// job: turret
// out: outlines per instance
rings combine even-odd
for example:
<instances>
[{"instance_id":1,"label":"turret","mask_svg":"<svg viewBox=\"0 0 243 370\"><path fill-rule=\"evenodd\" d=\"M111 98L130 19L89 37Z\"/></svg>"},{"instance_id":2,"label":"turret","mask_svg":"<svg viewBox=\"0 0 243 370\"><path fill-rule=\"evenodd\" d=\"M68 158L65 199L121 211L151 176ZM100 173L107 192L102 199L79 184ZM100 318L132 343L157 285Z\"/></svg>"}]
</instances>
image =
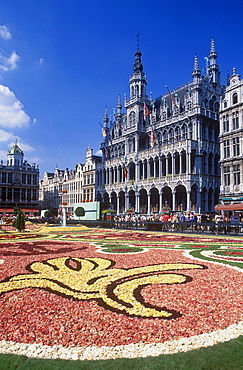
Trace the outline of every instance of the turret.
<instances>
[{"instance_id":1,"label":"turret","mask_svg":"<svg viewBox=\"0 0 243 370\"><path fill-rule=\"evenodd\" d=\"M8 150L7 159L8 157L8 165L13 166L22 166L23 164L24 153L17 144L17 140L16 142L12 148Z\"/></svg>"},{"instance_id":2,"label":"turret","mask_svg":"<svg viewBox=\"0 0 243 370\"><path fill-rule=\"evenodd\" d=\"M201 71L199 69L198 59L197 55L195 55L194 60L194 68L192 74L192 78L193 76L194 83L198 83L201 76Z\"/></svg>"},{"instance_id":3,"label":"turret","mask_svg":"<svg viewBox=\"0 0 243 370\"><path fill-rule=\"evenodd\" d=\"M138 49L135 54L136 59L133 65L133 69L134 71L129 81L130 85L130 99L137 98L146 98L146 88L147 82L146 77L143 71L143 65L141 59L142 54L139 49Z\"/></svg>"}]
</instances>

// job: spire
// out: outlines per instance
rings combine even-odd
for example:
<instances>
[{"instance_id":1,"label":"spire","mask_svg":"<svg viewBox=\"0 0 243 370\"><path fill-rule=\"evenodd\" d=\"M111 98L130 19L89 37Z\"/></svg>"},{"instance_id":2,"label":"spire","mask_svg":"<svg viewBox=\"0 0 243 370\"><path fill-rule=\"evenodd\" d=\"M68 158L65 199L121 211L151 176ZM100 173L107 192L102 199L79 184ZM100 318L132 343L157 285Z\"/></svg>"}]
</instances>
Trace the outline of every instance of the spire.
<instances>
[{"instance_id":1,"label":"spire","mask_svg":"<svg viewBox=\"0 0 243 370\"><path fill-rule=\"evenodd\" d=\"M208 57L209 61L208 73L211 77L211 81L213 84L218 83L220 83L220 74L219 67L217 64L217 53L215 49L215 45L214 38L212 38L211 42L210 53Z\"/></svg>"},{"instance_id":2,"label":"spire","mask_svg":"<svg viewBox=\"0 0 243 370\"><path fill-rule=\"evenodd\" d=\"M213 37L212 37L210 49L209 59L210 61L210 65L216 64L217 53L215 49L215 42Z\"/></svg>"},{"instance_id":3,"label":"spire","mask_svg":"<svg viewBox=\"0 0 243 370\"><path fill-rule=\"evenodd\" d=\"M212 36L210 51L210 53L215 53L215 42L213 37Z\"/></svg>"},{"instance_id":4,"label":"spire","mask_svg":"<svg viewBox=\"0 0 243 370\"><path fill-rule=\"evenodd\" d=\"M121 97L119 93L118 98L118 102L116 106L117 110L116 117L118 119L120 119L121 115L122 104L121 103Z\"/></svg>"},{"instance_id":5,"label":"spire","mask_svg":"<svg viewBox=\"0 0 243 370\"><path fill-rule=\"evenodd\" d=\"M105 109L103 121L104 122L104 126L105 128L108 127L109 118L108 117L108 111L107 106Z\"/></svg>"},{"instance_id":6,"label":"spire","mask_svg":"<svg viewBox=\"0 0 243 370\"><path fill-rule=\"evenodd\" d=\"M201 74L200 69L199 71L199 66L197 54L195 54L194 61L194 68L192 73L192 77L195 78L200 78Z\"/></svg>"},{"instance_id":7,"label":"spire","mask_svg":"<svg viewBox=\"0 0 243 370\"><path fill-rule=\"evenodd\" d=\"M194 71L197 71L199 68L198 59L197 54L195 54L194 61Z\"/></svg>"}]
</instances>

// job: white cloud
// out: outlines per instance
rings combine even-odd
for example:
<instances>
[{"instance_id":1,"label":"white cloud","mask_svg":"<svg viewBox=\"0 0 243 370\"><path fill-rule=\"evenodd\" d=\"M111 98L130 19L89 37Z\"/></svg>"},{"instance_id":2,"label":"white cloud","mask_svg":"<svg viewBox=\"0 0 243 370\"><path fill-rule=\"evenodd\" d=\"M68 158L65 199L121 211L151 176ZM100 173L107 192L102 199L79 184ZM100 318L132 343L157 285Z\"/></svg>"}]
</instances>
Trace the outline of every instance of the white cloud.
<instances>
[{"instance_id":1,"label":"white cloud","mask_svg":"<svg viewBox=\"0 0 243 370\"><path fill-rule=\"evenodd\" d=\"M0 150L0 160L6 161L7 157L7 152L3 150Z\"/></svg>"},{"instance_id":2,"label":"white cloud","mask_svg":"<svg viewBox=\"0 0 243 370\"><path fill-rule=\"evenodd\" d=\"M28 126L30 122L30 117L23 111L23 106L12 91L11 92L7 86L0 85L0 127L17 127L19 128Z\"/></svg>"},{"instance_id":3,"label":"white cloud","mask_svg":"<svg viewBox=\"0 0 243 370\"><path fill-rule=\"evenodd\" d=\"M9 58L7 58L0 53L0 69L1 69L5 72L11 71L16 69L17 67L17 62L18 62L20 58L14 50Z\"/></svg>"},{"instance_id":4,"label":"white cloud","mask_svg":"<svg viewBox=\"0 0 243 370\"><path fill-rule=\"evenodd\" d=\"M11 37L12 37L10 32L9 31L6 26L0 26L0 37L3 37L1 38L8 40L6 39L11 39Z\"/></svg>"},{"instance_id":5,"label":"white cloud","mask_svg":"<svg viewBox=\"0 0 243 370\"><path fill-rule=\"evenodd\" d=\"M38 65L43 65L44 61L44 60L45 59L41 58L35 63Z\"/></svg>"},{"instance_id":6,"label":"white cloud","mask_svg":"<svg viewBox=\"0 0 243 370\"><path fill-rule=\"evenodd\" d=\"M12 140L16 137L12 134L14 133L3 131L5 130L0 129L0 142Z\"/></svg>"}]
</instances>

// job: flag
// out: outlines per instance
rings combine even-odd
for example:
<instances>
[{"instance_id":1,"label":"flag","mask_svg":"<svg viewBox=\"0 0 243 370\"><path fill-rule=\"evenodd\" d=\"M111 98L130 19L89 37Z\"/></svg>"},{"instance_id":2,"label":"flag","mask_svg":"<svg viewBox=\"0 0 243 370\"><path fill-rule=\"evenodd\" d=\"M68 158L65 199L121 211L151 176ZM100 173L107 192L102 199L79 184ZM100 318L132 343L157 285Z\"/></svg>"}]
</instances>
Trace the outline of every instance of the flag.
<instances>
[{"instance_id":1,"label":"flag","mask_svg":"<svg viewBox=\"0 0 243 370\"><path fill-rule=\"evenodd\" d=\"M122 162L123 168L123 173L125 178L127 179L128 177L128 172L126 166L124 162Z\"/></svg>"},{"instance_id":2,"label":"flag","mask_svg":"<svg viewBox=\"0 0 243 370\"><path fill-rule=\"evenodd\" d=\"M144 105L144 118L145 122L147 118L150 114L150 111L147 105L146 104L145 102Z\"/></svg>"},{"instance_id":3,"label":"flag","mask_svg":"<svg viewBox=\"0 0 243 370\"><path fill-rule=\"evenodd\" d=\"M155 141L155 135L154 130L151 131L150 142L150 146L153 147L154 147Z\"/></svg>"},{"instance_id":4,"label":"flag","mask_svg":"<svg viewBox=\"0 0 243 370\"><path fill-rule=\"evenodd\" d=\"M106 147L104 147L104 151L106 159L107 158L109 158L109 153Z\"/></svg>"},{"instance_id":5,"label":"flag","mask_svg":"<svg viewBox=\"0 0 243 370\"><path fill-rule=\"evenodd\" d=\"M166 87L168 91L170 97L175 108L177 108L177 103L176 103L174 98L169 89L167 85L166 86Z\"/></svg>"},{"instance_id":6,"label":"flag","mask_svg":"<svg viewBox=\"0 0 243 370\"><path fill-rule=\"evenodd\" d=\"M107 135L106 129L103 127L102 128L102 133L103 137L106 137Z\"/></svg>"}]
</instances>

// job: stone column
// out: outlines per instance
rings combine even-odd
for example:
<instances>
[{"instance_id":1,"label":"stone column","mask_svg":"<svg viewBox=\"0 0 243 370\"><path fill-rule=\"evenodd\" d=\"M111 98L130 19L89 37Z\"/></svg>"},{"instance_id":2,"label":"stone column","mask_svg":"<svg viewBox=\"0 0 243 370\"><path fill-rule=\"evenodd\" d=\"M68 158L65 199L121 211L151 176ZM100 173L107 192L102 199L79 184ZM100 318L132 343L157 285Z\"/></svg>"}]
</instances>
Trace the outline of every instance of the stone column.
<instances>
[{"instance_id":1,"label":"stone column","mask_svg":"<svg viewBox=\"0 0 243 370\"><path fill-rule=\"evenodd\" d=\"M172 193L172 211L173 211L177 210L175 209L176 203L176 193L174 190Z\"/></svg>"},{"instance_id":2,"label":"stone column","mask_svg":"<svg viewBox=\"0 0 243 370\"><path fill-rule=\"evenodd\" d=\"M159 157L159 178L163 177L162 176L162 159L163 158Z\"/></svg>"},{"instance_id":3,"label":"stone column","mask_svg":"<svg viewBox=\"0 0 243 370\"><path fill-rule=\"evenodd\" d=\"M148 199L148 204L147 202L148 206L147 214L150 214L150 207L151 209L150 200L150 194L149 191L147 195Z\"/></svg>"},{"instance_id":4,"label":"stone column","mask_svg":"<svg viewBox=\"0 0 243 370\"><path fill-rule=\"evenodd\" d=\"M150 176L150 163L151 162L147 161L147 180Z\"/></svg>"},{"instance_id":5,"label":"stone column","mask_svg":"<svg viewBox=\"0 0 243 370\"><path fill-rule=\"evenodd\" d=\"M139 213L140 207L140 203L139 192L137 191L135 195L135 211Z\"/></svg>"},{"instance_id":6,"label":"stone column","mask_svg":"<svg viewBox=\"0 0 243 370\"><path fill-rule=\"evenodd\" d=\"M183 168L182 163L182 152L180 152L179 157L180 161L179 166L180 164L179 173L180 174L182 174L182 166Z\"/></svg>"},{"instance_id":7,"label":"stone column","mask_svg":"<svg viewBox=\"0 0 243 370\"><path fill-rule=\"evenodd\" d=\"M126 156L129 152L129 149L128 140L126 137L125 142L125 154Z\"/></svg>"},{"instance_id":8,"label":"stone column","mask_svg":"<svg viewBox=\"0 0 243 370\"><path fill-rule=\"evenodd\" d=\"M161 192L159 194L159 212L162 212L162 194L163 194L161 189Z\"/></svg>"},{"instance_id":9,"label":"stone column","mask_svg":"<svg viewBox=\"0 0 243 370\"><path fill-rule=\"evenodd\" d=\"M138 160L135 164L135 180L136 182L139 181L140 175L140 169Z\"/></svg>"},{"instance_id":10,"label":"stone column","mask_svg":"<svg viewBox=\"0 0 243 370\"><path fill-rule=\"evenodd\" d=\"M190 212L191 210L191 206L190 197L191 191L189 190L187 190L187 212Z\"/></svg>"},{"instance_id":11,"label":"stone column","mask_svg":"<svg viewBox=\"0 0 243 370\"><path fill-rule=\"evenodd\" d=\"M105 183L105 172L106 171L102 170L101 175L101 185L104 185Z\"/></svg>"},{"instance_id":12,"label":"stone column","mask_svg":"<svg viewBox=\"0 0 243 370\"><path fill-rule=\"evenodd\" d=\"M187 153L186 169L187 174L191 174L191 153Z\"/></svg>"},{"instance_id":13,"label":"stone column","mask_svg":"<svg viewBox=\"0 0 243 370\"><path fill-rule=\"evenodd\" d=\"M126 212L129 208L129 196L127 192L125 194L125 210Z\"/></svg>"},{"instance_id":14,"label":"stone column","mask_svg":"<svg viewBox=\"0 0 243 370\"><path fill-rule=\"evenodd\" d=\"M202 207L201 202L202 195L200 190L199 192L198 190L197 195L197 213L201 214Z\"/></svg>"},{"instance_id":15,"label":"stone column","mask_svg":"<svg viewBox=\"0 0 243 370\"><path fill-rule=\"evenodd\" d=\"M174 177L175 173L175 154L173 153L171 157L172 163L172 179Z\"/></svg>"},{"instance_id":16,"label":"stone column","mask_svg":"<svg viewBox=\"0 0 243 370\"><path fill-rule=\"evenodd\" d=\"M120 205L120 197L118 192L117 199L117 215L119 215Z\"/></svg>"}]
</instances>

